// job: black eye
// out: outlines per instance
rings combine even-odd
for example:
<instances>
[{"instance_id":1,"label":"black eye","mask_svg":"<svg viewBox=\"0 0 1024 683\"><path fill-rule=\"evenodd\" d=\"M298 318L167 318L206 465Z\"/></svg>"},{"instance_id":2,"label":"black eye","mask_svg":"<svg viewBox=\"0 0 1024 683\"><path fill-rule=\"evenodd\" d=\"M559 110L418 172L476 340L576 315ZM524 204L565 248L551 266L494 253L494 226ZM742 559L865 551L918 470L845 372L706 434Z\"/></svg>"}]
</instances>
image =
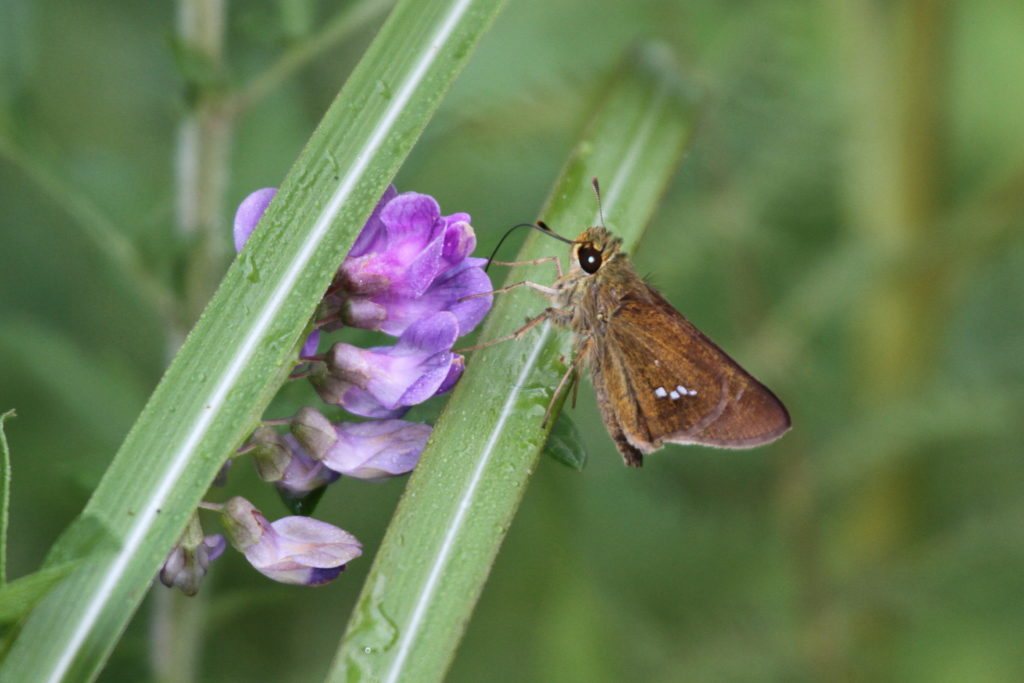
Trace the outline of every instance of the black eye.
<instances>
[{"instance_id":1,"label":"black eye","mask_svg":"<svg viewBox=\"0 0 1024 683\"><path fill-rule=\"evenodd\" d=\"M591 274L595 273L602 266L602 255L601 251L590 245L583 245L578 251L578 260L581 267L586 273Z\"/></svg>"}]
</instances>

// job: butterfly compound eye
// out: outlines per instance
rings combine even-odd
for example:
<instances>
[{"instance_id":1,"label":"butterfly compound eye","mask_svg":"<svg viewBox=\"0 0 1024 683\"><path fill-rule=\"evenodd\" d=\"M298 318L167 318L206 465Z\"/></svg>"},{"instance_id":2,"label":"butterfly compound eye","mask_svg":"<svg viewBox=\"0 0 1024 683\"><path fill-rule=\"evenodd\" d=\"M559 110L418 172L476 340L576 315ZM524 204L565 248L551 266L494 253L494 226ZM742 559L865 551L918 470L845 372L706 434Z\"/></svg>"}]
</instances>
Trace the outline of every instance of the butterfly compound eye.
<instances>
[{"instance_id":1,"label":"butterfly compound eye","mask_svg":"<svg viewBox=\"0 0 1024 683\"><path fill-rule=\"evenodd\" d=\"M582 245L578 252L578 259L580 266L586 273L591 274L595 273L602 265L602 252L591 245Z\"/></svg>"}]
</instances>

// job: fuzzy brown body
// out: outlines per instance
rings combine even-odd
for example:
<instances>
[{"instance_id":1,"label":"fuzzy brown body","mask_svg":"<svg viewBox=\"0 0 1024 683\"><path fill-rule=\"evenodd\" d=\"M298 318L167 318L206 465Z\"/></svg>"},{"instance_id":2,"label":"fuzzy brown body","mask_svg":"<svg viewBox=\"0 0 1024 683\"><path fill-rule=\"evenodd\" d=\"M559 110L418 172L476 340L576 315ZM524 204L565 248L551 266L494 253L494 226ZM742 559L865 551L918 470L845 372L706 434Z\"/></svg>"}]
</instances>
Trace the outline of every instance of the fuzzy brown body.
<instances>
[{"instance_id":1,"label":"fuzzy brown body","mask_svg":"<svg viewBox=\"0 0 1024 683\"><path fill-rule=\"evenodd\" d=\"M627 256L621 252L621 240L602 227L584 229L573 245L571 270L554 283L554 308L548 309L546 318L571 329L575 336L576 360L589 365L603 421L627 465L641 467L644 455L660 448L666 442L733 448L747 448L771 442L790 428L790 418L782 403L685 318L636 274Z\"/></svg>"}]
</instances>

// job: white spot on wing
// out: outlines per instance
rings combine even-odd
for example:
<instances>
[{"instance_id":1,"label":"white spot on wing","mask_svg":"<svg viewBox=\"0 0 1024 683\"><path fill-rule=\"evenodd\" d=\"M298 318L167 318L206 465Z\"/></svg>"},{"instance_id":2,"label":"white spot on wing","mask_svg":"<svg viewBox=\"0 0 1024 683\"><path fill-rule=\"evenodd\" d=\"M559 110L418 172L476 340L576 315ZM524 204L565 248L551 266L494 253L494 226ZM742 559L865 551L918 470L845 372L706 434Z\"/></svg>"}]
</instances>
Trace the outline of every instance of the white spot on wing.
<instances>
[{"instance_id":1,"label":"white spot on wing","mask_svg":"<svg viewBox=\"0 0 1024 683\"><path fill-rule=\"evenodd\" d=\"M676 400L680 398L680 393L675 390L672 390L669 395L672 400Z\"/></svg>"},{"instance_id":2,"label":"white spot on wing","mask_svg":"<svg viewBox=\"0 0 1024 683\"><path fill-rule=\"evenodd\" d=\"M656 397L663 398L667 396L668 394L664 387L658 386L654 392Z\"/></svg>"}]
</instances>

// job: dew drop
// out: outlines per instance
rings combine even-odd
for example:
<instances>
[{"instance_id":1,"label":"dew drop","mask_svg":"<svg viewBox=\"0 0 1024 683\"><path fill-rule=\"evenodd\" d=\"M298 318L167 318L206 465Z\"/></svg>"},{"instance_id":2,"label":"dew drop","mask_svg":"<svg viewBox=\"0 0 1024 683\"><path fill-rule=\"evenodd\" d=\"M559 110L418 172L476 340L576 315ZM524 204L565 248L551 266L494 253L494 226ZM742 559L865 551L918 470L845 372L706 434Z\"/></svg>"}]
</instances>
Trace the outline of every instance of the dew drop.
<instances>
[{"instance_id":1,"label":"dew drop","mask_svg":"<svg viewBox=\"0 0 1024 683\"><path fill-rule=\"evenodd\" d=\"M260 273L254 259L251 255L249 251L244 251L241 260L241 266L246 279L253 283L256 283L260 281Z\"/></svg>"},{"instance_id":2,"label":"dew drop","mask_svg":"<svg viewBox=\"0 0 1024 683\"><path fill-rule=\"evenodd\" d=\"M393 97L393 93L389 85L385 81L378 79L376 83L375 91L385 99L390 101Z\"/></svg>"}]
</instances>

